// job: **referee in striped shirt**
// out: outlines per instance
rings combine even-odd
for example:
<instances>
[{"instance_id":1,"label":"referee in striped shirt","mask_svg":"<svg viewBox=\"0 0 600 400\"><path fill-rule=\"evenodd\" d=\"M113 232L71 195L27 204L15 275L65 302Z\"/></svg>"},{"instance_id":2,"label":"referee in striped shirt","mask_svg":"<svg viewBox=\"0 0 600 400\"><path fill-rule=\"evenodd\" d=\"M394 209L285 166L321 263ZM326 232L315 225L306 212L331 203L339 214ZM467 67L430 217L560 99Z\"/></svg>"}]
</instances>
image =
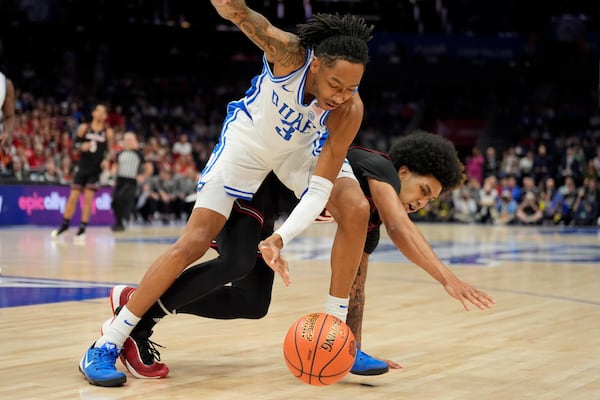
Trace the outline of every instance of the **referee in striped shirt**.
<instances>
[{"instance_id":1,"label":"referee in striped shirt","mask_svg":"<svg viewBox=\"0 0 600 400\"><path fill-rule=\"evenodd\" d=\"M112 199L112 207L115 219L115 224L110 228L115 232L125 230L124 222L128 220L135 204L138 185L145 177L152 174L152 165L145 162L142 152L139 149L139 144L136 134L132 132L125 132L123 139L123 150L117 153L115 159L116 163L113 167L113 176L116 176L116 182L113 190Z\"/></svg>"}]
</instances>

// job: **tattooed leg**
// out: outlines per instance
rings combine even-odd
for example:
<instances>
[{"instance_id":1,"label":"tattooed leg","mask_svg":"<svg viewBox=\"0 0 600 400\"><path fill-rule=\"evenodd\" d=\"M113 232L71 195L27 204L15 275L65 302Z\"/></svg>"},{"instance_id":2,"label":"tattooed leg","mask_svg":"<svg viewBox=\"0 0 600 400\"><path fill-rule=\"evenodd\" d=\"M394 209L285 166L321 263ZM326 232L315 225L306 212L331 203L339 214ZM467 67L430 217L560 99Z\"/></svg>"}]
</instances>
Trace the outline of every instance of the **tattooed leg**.
<instances>
[{"instance_id":1,"label":"tattooed leg","mask_svg":"<svg viewBox=\"0 0 600 400\"><path fill-rule=\"evenodd\" d=\"M359 267L350 292L349 307L346 321L353 333L357 342L361 344L362 334L362 324L365 301L365 288L367 273L369 254L363 253Z\"/></svg>"}]
</instances>

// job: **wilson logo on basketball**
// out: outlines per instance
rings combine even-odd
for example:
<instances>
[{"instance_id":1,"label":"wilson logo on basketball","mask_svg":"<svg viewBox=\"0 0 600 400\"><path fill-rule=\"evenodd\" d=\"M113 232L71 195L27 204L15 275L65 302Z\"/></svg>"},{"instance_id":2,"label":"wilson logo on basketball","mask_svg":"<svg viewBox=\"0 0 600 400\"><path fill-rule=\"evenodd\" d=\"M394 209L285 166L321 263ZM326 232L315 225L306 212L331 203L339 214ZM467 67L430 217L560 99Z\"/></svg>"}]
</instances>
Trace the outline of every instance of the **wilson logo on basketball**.
<instances>
[{"instance_id":1,"label":"wilson logo on basketball","mask_svg":"<svg viewBox=\"0 0 600 400\"><path fill-rule=\"evenodd\" d=\"M320 348L326 351L331 352L333 347L333 345L338 335L341 320L335 320L332 324L331 328L329 332L326 337L325 341L321 344Z\"/></svg>"}]
</instances>

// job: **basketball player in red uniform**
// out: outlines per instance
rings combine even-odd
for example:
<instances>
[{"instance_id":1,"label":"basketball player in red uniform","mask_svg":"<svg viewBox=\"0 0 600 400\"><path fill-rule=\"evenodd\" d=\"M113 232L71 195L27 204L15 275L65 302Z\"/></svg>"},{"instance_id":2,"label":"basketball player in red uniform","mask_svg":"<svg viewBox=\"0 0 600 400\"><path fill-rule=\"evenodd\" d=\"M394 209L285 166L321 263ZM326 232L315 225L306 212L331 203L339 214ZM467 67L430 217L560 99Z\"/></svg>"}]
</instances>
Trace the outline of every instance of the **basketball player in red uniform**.
<instances>
[{"instance_id":1,"label":"basketball player in red uniform","mask_svg":"<svg viewBox=\"0 0 600 400\"><path fill-rule=\"evenodd\" d=\"M75 213L80 196L83 190L84 199L79 228L74 239L81 242L85 237L85 231L91 215L92 203L95 193L98 189L98 185L101 171L101 164L111 146L114 134L112 129L106 125L107 110L104 105L99 104L93 109L91 122L82 124L78 127L73 145L80 153L80 157L63 216L63 221L60 227L50 232L53 238L60 236L68 230L71 217Z\"/></svg>"},{"instance_id":2,"label":"basketball player in red uniform","mask_svg":"<svg viewBox=\"0 0 600 400\"><path fill-rule=\"evenodd\" d=\"M352 286L347 321L355 336L359 347L355 363L350 372L359 375L378 375L400 366L396 363L375 358L361 351L363 314L365 301L365 288L369 256L376 248L379 242L381 224L385 226L394 244L408 259L423 269L441 284L450 296L460 301L467 311L470 303L481 309L490 308L494 301L490 296L457 278L437 257L408 215L419 210L441 193L458 187L464 180L463 166L458 159L453 145L442 137L424 132L416 132L395 140L388 155L364 148L351 148L347 158L360 185L371 206L368 232L358 273ZM149 338L156 323L165 315L183 313L218 319L261 318L266 315L270 303L274 273L256 253L256 242L273 231L275 219L292 209L298 199L272 175L263 183L252 203L237 201L232 216L215 242L221 256L213 260L188 268L142 318L125 343L121 359L132 374L140 378L165 377L169 371L167 365L158 361L156 348ZM227 286L216 288L207 295L200 295L215 276L233 270L245 277ZM135 292L135 288L119 285L110 292L113 311L117 312Z\"/></svg>"}]
</instances>

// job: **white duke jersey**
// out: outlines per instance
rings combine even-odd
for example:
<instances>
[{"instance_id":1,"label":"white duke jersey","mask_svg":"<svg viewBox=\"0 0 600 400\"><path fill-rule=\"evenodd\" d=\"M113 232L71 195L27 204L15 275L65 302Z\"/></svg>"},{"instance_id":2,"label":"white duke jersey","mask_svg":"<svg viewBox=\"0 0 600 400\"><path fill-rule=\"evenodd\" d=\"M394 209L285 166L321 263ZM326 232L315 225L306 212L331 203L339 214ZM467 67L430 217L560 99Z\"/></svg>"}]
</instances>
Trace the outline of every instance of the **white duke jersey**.
<instances>
[{"instance_id":1,"label":"white duke jersey","mask_svg":"<svg viewBox=\"0 0 600 400\"><path fill-rule=\"evenodd\" d=\"M222 176L226 193L234 197L250 199L269 171L273 170L280 180L298 194L304 190L310 176L310 165L314 165L328 133L326 121L330 111L321 109L314 98L305 105L304 98L306 79L313 56L312 50L308 50L304 64L297 70L285 76L275 77L264 55L262 73L252 79L251 87L247 90L244 98L229 103L227 116L224 122L220 138L202 174L198 187L200 189L216 172ZM298 179L298 173L304 174L306 178ZM296 178L289 178L292 173Z\"/></svg>"},{"instance_id":2,"label":"white duke jersey","mask_svg":"<svg viewBox=\"0 0 600 400\"><path fill-rule=\"evenodd\" d=\"M263 55L263 71L252 80L252 85L242 100L243 106L254 122L254 128L262 140L260 141L272 151L276 149L286 152L291 152L300 148L304 149L308 146L321 147L320 139L328 133L325 124L329 112L319 108L316 99L311 100L308 104L304 104L304 96L307 73L313 57L312 51L307 51L306 60L302 67L288 75L281 77L274 76L265 57Z\"/></svg>"}]
</instances>

